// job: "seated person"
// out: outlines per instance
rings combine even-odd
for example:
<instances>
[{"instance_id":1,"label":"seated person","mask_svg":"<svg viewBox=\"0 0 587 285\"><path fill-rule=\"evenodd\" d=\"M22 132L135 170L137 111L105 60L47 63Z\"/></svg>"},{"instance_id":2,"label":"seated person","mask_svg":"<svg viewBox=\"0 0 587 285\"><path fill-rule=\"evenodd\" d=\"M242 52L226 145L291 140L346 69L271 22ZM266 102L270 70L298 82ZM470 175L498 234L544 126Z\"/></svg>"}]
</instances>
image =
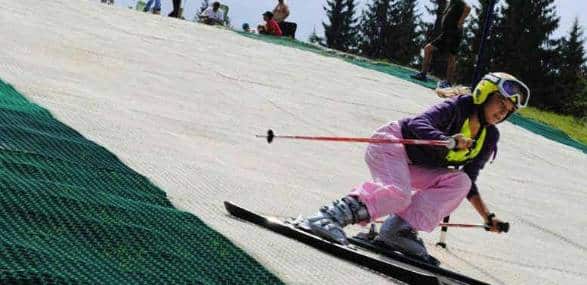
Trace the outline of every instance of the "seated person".
<instances>
[{"instance_id":1,"label":"seated person","mask_svg":"<svg viewBox=\"0 0 587 285\"><path fill-rule=\"evenodd\" d=\"M244 23L242 26L243 31L248 33L252 32L248 23Z\"/></svg>"},{"instance_id":2,"label":"seated person","mask_svg":"<svg viewBox=\"0 0 587 285\"><path fill-rule=\"evenodd\" d=\"M265 25L259 25L258 27L258 31L261 35L262 34L277 36L282 36L283 34L278 24L273 18L273 13L269 11L268 11L263 14L263 18L266 23Z\"/></svg>"},{"instance_id":3,"label":"seated person","mask_svg":"<svg viewBox=\"0 0 587 285\"><path fill-rule=\"evenodd\" d=\"M218 2L214 2L211 7L209 7L200 14L199 21L206 24L211 25L224 25L224 13L220 8L220 3Z\"/></svg>"},{"instance_id":4,"label":"seated person","mask_svg":"<svg viewBox=\"0 0 587 285\"><path fill-rule=\"evenodd\" d=\"M295 35L297 28L297 24L292 22L288 22L284 21L285 22L280 22L279 25L282 31L283 35L283 36L288 37L294 38L295 40Z\"/></svg>"}]
</instances>

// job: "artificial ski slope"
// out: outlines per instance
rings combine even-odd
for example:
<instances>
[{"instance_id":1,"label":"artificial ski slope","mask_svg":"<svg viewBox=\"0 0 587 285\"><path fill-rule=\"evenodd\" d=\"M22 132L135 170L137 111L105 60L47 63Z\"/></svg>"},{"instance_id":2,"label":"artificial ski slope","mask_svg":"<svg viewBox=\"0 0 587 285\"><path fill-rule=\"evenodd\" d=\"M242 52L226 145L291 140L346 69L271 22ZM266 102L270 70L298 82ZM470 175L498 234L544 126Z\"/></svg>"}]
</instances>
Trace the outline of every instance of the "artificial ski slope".
<instances>
[{"instance_id":1,"label":"artificial ski slope","mask_svg":"<svg viewBox=\"0 0 587 285\"><path fill-rule=\"evenodd\" d=\"M384 284L388 279L258 227L230 218L225 212L222 201L231 200L252 209L280 216L310 214L325 202L339 198L357 184L370 177L363 160L364 145L278 141L270 146L253 136L271 128L283 134L366 136L383 124L418 112L439 100L429 89L380 73L352 65L337 59L249 39L235 33L192 23L78 0L35 1L29 0L0 0L0 31L3 41L0 57L0 78L12 84L29 99L52 112L55 117L115 154L129 167L144 175L164 190L176 208L190 212L227 237L287 283L302 284ZM483 171L479 181L480 190L497 216L513 224L509 234L497 235L475 230L449 229L448 251L433 248L439 232L422 235L433 253L448 268L494 284L585 284L587 280L587 222L585 206L587 199L587 157L582 152L551 141L505 122L500 128L502 136L497 160ZM480 219L466 201L451 218L453 222L478 223Z\"/></svg>"}]
</instances>

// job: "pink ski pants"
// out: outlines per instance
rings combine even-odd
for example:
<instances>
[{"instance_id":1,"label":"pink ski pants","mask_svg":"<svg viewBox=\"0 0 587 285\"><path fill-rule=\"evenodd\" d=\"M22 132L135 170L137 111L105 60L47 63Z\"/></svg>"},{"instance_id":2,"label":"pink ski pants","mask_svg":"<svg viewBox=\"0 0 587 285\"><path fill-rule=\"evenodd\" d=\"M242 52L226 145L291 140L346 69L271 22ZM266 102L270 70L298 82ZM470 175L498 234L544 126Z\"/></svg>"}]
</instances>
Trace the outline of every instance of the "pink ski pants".
<instances>
[{"instance_id":1,"label":"pink ski pants","mask_svg":"<svg viewBox=\"0 0 587 285\"><path fill-rule=\"evenodd\" d=\"M412 165L402 144L368 144L365 159L373 178L372 182L366 182L352 190L351 195L357 197L366 205L372 221L387 215L396 214L400 216L416 230L430 232L439 224L442 218L454 211L466 196L471 186L471 181L465 172L443 168L428 168ZM402 139L401 128L398 123L394 122L382 127L375 132L372 138L379 138Z\"/></svg>"}]
</instances>

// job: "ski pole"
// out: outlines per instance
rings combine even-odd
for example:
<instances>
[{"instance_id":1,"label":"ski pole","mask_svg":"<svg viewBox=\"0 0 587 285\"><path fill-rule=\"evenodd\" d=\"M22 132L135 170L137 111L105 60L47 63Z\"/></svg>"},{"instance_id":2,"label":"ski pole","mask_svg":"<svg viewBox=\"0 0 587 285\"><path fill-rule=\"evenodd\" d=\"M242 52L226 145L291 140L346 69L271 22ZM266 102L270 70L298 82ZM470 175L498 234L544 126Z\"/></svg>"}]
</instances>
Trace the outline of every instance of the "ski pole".
<instances>
[{"instance_id":1,"label":"ski pole","mask_svg":"<svg viewBox=\"0 0 587 285\"><path fill-rule=\"evenodd\" d=\"M381 144L394 144L392 143L399 144L424 145L435 146L442 146L447 147L450 143L449 141L437 140L406 139L377 139L369 138L347 137L330 137L308 136L275 135L273 131L269 129L266 135L256 135L256 137L261 138L266 138L268 143L272 143L275 138L284 139L310 140L323 141L350 142L368 143Z\"/></svg>"},{"instance_id":2,"label":"ski pole","mask_svg":"<svg viewBox=\"0 0 587 285\"><path fill-rule=\"evenodd\" d=\"M488 225L484 224L463 224L443 223L438 224L443 228L453 227L462 228L482 228L488 230L492 228ZM500 231L504 232L508 232L509 230L509 223L498 223L497 226ZM440 243L445 241L445 238L443 238L441 233L441 239ZM384 223L384 221L376 221L376 223ZM444 221L448 220L445 216ZM445 232L447 231L442 231ZM438 245L441 246L443 245Z\"/></svg>"},{"instance_id":3,"label":"ski pole","mask_svg":"<svg viewBox=\"0 0 587 285\"><path fill-rule=\"evenodd\" d=\"M455 224L441 223L440 226L445 227L450 227L471 228L482 228L488 230L492 228L488 225L484 224ZM509 223L498 223L497 225L498 229L502 232L506 232L506 234L509 230Z\"/></svg>"},{"instance_id":4,"label":"ski pole","mask_svg":"<svg viewBox=\"0 0 587 285\"><path fill-rule=\"evenodd\" d=\"M436 246L439 246L443 248L446 248L446 236L448 228L447 226L442 226L441 228L440 239ZM450 216L446 216L443 220L443 224L448 224L449 222Z\"/></svg>"}]
</instances>

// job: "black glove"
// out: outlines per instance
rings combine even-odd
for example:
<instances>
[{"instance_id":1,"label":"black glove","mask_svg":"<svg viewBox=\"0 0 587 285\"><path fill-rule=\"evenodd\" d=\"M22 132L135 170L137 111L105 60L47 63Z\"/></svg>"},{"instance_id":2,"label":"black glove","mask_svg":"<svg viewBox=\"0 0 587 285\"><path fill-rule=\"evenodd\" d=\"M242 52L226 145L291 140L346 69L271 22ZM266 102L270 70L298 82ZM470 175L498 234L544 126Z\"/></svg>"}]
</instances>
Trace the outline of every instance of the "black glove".
<instances>
[{"instance_id":1,"label":"black glove","mask_svg":"<svg viewBox=\"0 0 587 285\"><path fill-rule=\"evenodd\" d=\"M509 223L505 222L503 222L495 218L495 214L494 213L490 213L487 217L486 219L487 221L485 225L485 229L488 231L492 231L500 233L503 232L507 233L509 230Z\"/></svg>"}]
</instances>

